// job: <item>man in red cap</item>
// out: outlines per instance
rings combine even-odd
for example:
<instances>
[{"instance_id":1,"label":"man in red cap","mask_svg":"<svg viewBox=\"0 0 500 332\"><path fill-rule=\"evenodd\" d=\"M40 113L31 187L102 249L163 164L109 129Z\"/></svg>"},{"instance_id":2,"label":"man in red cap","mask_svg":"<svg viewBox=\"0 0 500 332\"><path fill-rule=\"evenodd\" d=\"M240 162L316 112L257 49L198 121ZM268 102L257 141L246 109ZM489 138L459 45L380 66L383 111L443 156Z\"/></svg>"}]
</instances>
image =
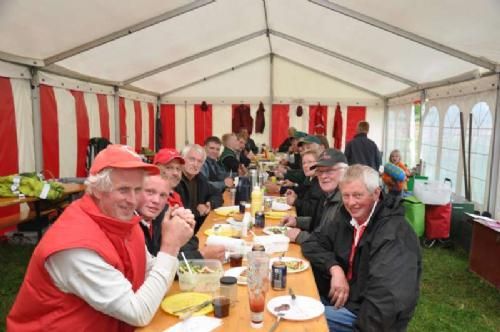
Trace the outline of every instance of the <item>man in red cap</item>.
<instances>
[{"instance_id":1,"label":"man in red cap","mask_svg":"<svg viewBox=\"0 0 500 332\"><path fill-rule=\"evenodd\" d=\"M139 226L140 217L134 215L142 189L145 173L158 174L160 170L155 166L143 163L140 157L129 147L120 145L110 145L98 154L90 170L90 174L86 181L86 195L70 205L44 236L33 253L23 283L7 319L7 331L67 331L72 329L94 331L132 331L134 327L148 324L157 310L162 299L172 283L178 264L177 256L179 249L193 235L194 217L190 211L180 208L171 211L165 217L169 221L163 223L161 249L156 259L147 253L142 232Z\"/></svg>"},{"instance_id":2,"label":"man in red cap","mask_svg":"<svg viewBox=\"0 0 500 332\"><path fill-rule=\"evenodd\" d=\"M176 205L183 206L183 203L179 193L175 192L173 189L178 186L182 178L182 174L183 166L185 162L184 158L180 155L176 149L169 148L165 148L159 150L157 154L155 155L153 163L158 166L163 177L165 177L168 181L169 188L168 205L173 207Z\"/></svg>"}]
</instances>

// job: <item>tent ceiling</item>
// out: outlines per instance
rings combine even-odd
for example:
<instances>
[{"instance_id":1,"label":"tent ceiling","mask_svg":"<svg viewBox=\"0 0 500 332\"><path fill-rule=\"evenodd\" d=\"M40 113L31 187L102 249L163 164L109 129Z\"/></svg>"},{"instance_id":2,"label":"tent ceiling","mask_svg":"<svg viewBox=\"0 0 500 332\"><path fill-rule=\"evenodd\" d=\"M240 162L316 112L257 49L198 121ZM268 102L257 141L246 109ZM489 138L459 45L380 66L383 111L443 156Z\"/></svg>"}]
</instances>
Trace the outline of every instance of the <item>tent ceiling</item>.
<instances>
[{"instance_id":1,"label":"tent ceiling","mask_svg":"<svg viewBox=\"0 0 500 332\"><path fill-rule=\"evenodd\" d=\"M130 85L159 94L176 90L261 57L274 53L304 66L380 95L390 95L413 86L446 79L474 71L499 70L500 52L500 21L495 17L500 11L500 2L496 0L480 0L473 2L446 0L437 2L429 0L389 0L381 3L368 0L349 1L299 0L198 0L156 1L150 0L121 2L117 0L74 2L59 0L41 3L35 0L0 2L0 59L22 63L29 59L43 60L47 64L56 63L49 69L69 75L75 73L121 85ZM265 30L270 29L268 39Z\"/></svg>"}]
</instances>

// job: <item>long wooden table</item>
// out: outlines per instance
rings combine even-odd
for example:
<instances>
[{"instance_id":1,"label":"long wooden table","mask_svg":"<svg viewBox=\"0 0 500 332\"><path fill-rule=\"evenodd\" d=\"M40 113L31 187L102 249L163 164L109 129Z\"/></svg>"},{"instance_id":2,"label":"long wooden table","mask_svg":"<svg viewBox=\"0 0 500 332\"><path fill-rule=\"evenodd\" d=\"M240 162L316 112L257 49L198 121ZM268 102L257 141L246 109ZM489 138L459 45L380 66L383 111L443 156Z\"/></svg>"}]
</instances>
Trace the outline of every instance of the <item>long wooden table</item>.
<instances>
[{"instance_id":1,"label":"long wooden table","mask_svg":"<svg viewBox=\"0 0 500 332\"><path fill-rule=\"evenodd\" d=\"M238 285L238 303L230 308L230 315L223 319L223 324L214 331L257 331L250 326L250 311L246 286ZM297 295L301 295L319 299L311 267L301 273L288 274L287 279L287 287L291 287ZM279 325L276 331L305 331L316 332L329 331L323 314L317 318L305 321L297 322L282 320ZM160 308L155 315L151 323L145 327L136 331L163 331L169 327L174 325L180 321L177 317L167 314ZM205 245L206 237L204 231L211 228L215 223L222 223L225 218L217 215L211 211L198 233L201 246ZM299 245L291 243L285 256L304 258ZM268 331L276 318L265 309L264 327L257 330L264 331ZM269 299L279 296L287 295L287 290L277 291L270 289L266 296L266 305ZM167 294L167 296L180 292L177 280ZM278 225L280 221L266 218L266 226ZM262 230L254 228L254 232L258 235L263 235ZM229 264L224 264L224 270L229 269ZM247 240L252 240L250 236Z\"/></svg>"}]
</instances>

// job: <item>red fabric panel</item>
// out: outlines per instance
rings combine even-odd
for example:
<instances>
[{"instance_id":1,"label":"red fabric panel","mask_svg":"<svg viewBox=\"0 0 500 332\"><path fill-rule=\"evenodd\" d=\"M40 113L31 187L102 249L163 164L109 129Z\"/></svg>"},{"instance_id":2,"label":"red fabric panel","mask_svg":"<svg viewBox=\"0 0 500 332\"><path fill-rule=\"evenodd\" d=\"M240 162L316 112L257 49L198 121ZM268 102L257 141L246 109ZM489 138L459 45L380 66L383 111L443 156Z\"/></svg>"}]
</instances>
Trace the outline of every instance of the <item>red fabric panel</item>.
<instances>
[{"instance_id":1,"label":"red fabric panel","mask_svg":"<svg viewBox=\"0 0 500 332\"><path fill-rule=\"evenodd\" d=\"M342 119L342 115L340 107L340 106L337 102L334 118L332 135L334 140L333 144L335 149L341 150L342 146L342 137L343 131L342 124L343 126Z\"/></svg>"},{"instance_id":2,"label":"red fabric panel","mask_svg":"<svg viewBox=\"0 0 500 332\"><path fill-rule=\"evenodd\" d=\"M127 135L126 116L125 101L123 97L119 97L119 135L120 139L118 143L126 145L127 143Z\"/></svg>"},{"instance_id":3,"label":"red fabric panel","mask_svg":"<svg viewBox=\"0 0 500 332\"><path fill-rule=\"evenodd\" d=\"M361 121L364 121L366 117L366 106L348 106L347 109L346 132L346 144L355 136L357 124Z\"/></svg>"},{"instance_id":4,"label":"red fabric panel","mask_svg":"<svg viewBox=\"0 0 500 332\"><path fill-rule=\"evenodd\" d=\"M161 135L160 148L175 148L176 146L175 137L176 133L175 128L175 104L161 104L160 109L160 117L161 129L159 129Z\"/></svg>"},{"instance_id":5,"label":"red fabric panel","mask_svg":"<svg viewBox=\"0 0 500 332\"><path fill-rule=\"evenodd\" d=\"M141 105L140 101L134 101L135 126L135 148L136 152L140 153L142 146L142 112Z\"/></svg>"},{"instance_id":6,"label":"red fabric panel","mask_svg":"<svg viewBox=\"0 0 500 332\"><path fill-rule=\"evenodd\" d=\"M101 133L101 137L103 137L109 140L110 140L110 134L109 117L109 113L107 100L107 96L103 94L97 94L98 103L99 111L100 123Z\"/></svg>"},{"instance_id":7,"label":"red fabric panel","mask_svg":"<svg viewBox=\"0 0 500 332\"><path fill-rule=\"evenodd\" d=\"M148 103L148 108L149 118L148 116L149 122L149 146L148 146L150 150L154 151L155 147L155 117L154 106L152 103Z\"/></svg>"},{"instance_id":8,"label":"red fabric panel","mask_svg":"<svg viewBox=\"0 0 500 332\"><path fill-rule=\"evenodd\" d=\"M74 91L70 90L75 99L76 120L77 134L77 162L76 177L83 177L87 176L86 166L86 162L87 148L89 141L90 137L89 122L87 110L84 98L84 95L82 91Z\"/></svg>"},{"instance_id":9,"label":"red fabric panel","mask_svg":"<svg viewBox=\"0 0 500 332\"><path fill-rule=\"evenodd\" d=\"M309 134L314 135L326 135L327 125L326 127L327 121L327 105L309 105Z\"/></svg>"},{"instance_id":10,"label":"red fabric panel","mask_svg":"<svg viewBox=\"0 0 500 332\"><path fill-rule=\"evenodd\" d=\"M271 141L271 147L277 149L282 142L288 137L289 117L289 104L273 104L271 112L271 134L272 132Z\"/></svg>"},{"instance_id":11,"label":"red fabric panel","mask_svg":"<svg viewBox=\"0 0 500 332\"><path fill-rule=\"evenodd\" d=\"M48 177L52 177L59 178L59 147L57 105L53 88L50 86L40 85L40 105L41 119L42 135L43 157L43 162L45 174Z\"/></svg>"},{"instance_id":12,"label":"red fabric panel","mask_svg":"<svg viewBox=\"0 0 500 332\"><path fill-rule=\"evenodd\" d=\"M195 138L195 143L203 146L204 142L207 137L212 136L212 105L207 103L207 109L205 112L201 110L201 104L195 104L194 107L194 117L195 135L194 140Z\"/></svg>"},{"instance_id":13,"label":"red fabric panel","mask_svg":"<svg viewBox=\"0 0 500 332\"><path fill-rule=\"evenodd\" d=\"M0 131L1 135L0 144L0 156L2 156L2 162L0 162L0 176L4 176L17 173L19 172L18 165L19 165L15 112L13 93L9 78L0 77ZM17 205L0 208L0 217L4 217L18 213L19 213L19 206ZM8 231L15 229L15 226L0 230L0 235Z\"/></svg>"}]
</instances>

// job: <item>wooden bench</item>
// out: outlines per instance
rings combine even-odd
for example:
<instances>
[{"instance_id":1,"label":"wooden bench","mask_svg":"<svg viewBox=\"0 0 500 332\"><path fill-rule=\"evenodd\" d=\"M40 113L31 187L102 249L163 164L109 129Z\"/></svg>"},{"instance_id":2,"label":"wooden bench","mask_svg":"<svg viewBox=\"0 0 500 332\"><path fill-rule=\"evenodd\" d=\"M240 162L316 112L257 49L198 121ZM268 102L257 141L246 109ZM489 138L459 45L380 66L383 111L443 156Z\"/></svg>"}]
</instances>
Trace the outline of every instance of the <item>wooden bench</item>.
<instances>
[{"instance_id":1,"label":"wooden bench","mask_svg":"<svg viewBox=\"0 0 500 332\"><path fill-rule=\"evenodd\" d=\"M0 230L8 227L35 220L37 219L36 211L31 211L27 215L23 216L19 213L18 213L4 217L0 217ZM40 217L47 216L54 213L57 214L69 204L65 203L58 207L40 211Z\"/></svg>"}]
</instances>

